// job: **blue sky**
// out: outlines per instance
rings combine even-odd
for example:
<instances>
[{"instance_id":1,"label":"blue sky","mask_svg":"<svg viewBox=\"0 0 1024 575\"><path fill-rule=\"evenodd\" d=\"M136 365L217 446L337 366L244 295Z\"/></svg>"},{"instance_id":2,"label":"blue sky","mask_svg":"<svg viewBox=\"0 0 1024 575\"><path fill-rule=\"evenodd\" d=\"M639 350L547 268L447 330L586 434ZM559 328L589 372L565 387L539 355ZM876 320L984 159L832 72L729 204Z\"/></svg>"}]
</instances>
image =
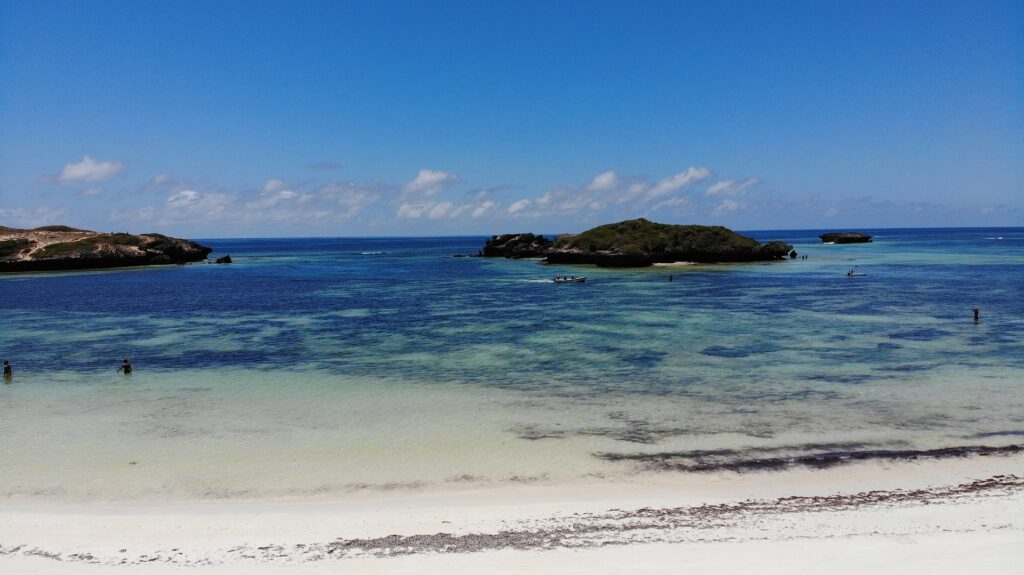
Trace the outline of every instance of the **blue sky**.
<instances>
[{"instance_id":1,"label":"blue sky","mask_svg":"<svg viewBox=\"0 0 1024 575\"><path fill-rule=\"evenodd\" d=\"M602 223L640 216L664 222L719 224L745 229L1024 225L1024 3L1018 2L262 2L61 2L0 0L0 224L22 226L64 223L102 230L154 231L195 237L419 235L577 231Z\"/></svg>"}]
</instances>

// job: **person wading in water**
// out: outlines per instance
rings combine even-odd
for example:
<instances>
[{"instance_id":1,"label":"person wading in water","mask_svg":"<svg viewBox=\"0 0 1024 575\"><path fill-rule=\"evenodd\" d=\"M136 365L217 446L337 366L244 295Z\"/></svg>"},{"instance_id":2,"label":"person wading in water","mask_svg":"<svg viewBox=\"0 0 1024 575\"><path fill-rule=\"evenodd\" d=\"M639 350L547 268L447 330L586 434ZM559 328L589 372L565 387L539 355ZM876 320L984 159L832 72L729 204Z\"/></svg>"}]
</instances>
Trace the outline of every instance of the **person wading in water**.
<instances>
[{"instance_id":1,"label":"person wading in water","mask_svg":"<svg viewBox=\"0 0 1024 575\"><path fill-rule=\"evenodd\" d=\"M132 367L130 363L128 358L125 358L122 365L116 370L119 372L123 370L125 375L130 375L132 372Z\"/></svg>"},{"instance_id":2,"label":"person wading in water","mask_svg":"<svg viewBox=\"0 0 1024 575\"><path fill-rule=\"evenodd\" d=\"M6 379L11 379L13 375L13 370L9 360L3 360L3 377Z\"/></svg>"}]
</instances>

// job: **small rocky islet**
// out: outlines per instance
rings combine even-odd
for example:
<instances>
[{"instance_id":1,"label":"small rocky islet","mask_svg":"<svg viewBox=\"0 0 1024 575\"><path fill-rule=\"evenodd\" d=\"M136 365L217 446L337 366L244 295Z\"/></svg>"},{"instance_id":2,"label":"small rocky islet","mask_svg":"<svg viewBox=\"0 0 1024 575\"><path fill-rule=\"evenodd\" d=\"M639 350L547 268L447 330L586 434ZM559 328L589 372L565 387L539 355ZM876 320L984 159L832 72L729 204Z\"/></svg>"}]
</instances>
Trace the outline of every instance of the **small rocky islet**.
<instances>
[{"instance_id":1,"label":"small rocky islet","mask_svg":"<svg viewBox=\"0 0 1024 575\"><path fill-rule=\"evenodd\" d=\"M868 234L860 232L828 232L818 236L823 243L845 244L850 243L865 243L872 242L872 236Z\"/></svg>"},{"instance_id":2,"label":"small rocky islet","mask_svg":"<svg viewBox=\"0 0 1024 575\"><path fill-rule=\"evenodd\" d=\"M531 233L520 233L518 234L505 234L492 236L485 244L478 255L484 257L502 257L515 259L544 257L553 247L554 242L544 236Z\"/></svg>"},{"instance_id":3,"label":"small rocky islet","mask_svg":"<svg viewBox=\"0 0 1024 575\"><path fill-rule=\"evenodd\" d=\"M703 263L722 263L782 260L794 249L784 241L772 241L764 244L721 226L659 224L640 218L599 226L581 233L560 235L553 242L545 237L530 233L497 235L488 240L479 254L484 257L528 258L543 258L544 263L563 264L591 264L603 267L646 267L658 263L688 262Z\"/></svg>"},{"instance_id":4,"label":"small rocky islet","mask_svg":"<svg viewBox=\"0 0 1024 575\"><path fill-rule=\"evenodd\" d=\"M181 264L206 260L212 249L189 240L175 238L155 233L138 234L97 232L58 225L28 229L19 229L0 226L0 273L9 272L58 271L137 266Z\"/></svg>"}]
</instances>

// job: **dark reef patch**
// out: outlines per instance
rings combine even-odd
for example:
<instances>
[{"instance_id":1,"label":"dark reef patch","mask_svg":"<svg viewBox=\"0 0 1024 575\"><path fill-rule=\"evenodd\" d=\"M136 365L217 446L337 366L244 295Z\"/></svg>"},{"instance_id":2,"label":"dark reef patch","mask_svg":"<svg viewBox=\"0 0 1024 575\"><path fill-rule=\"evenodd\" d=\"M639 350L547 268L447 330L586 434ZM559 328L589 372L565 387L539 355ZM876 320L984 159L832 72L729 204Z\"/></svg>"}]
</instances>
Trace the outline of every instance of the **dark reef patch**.
<instances>
[{"instance_id":1,"label":"dark reef patch","mask_svg":"<svg viewBox=\"0 0 1024 575\"><path fill-rule=\"evenodd\" d=\"M844 444L825 445L827 450L818 453L781 457L753 458L741 458L746 453L729 450L713 450L640 454L595 453L594 456L607 461L635 461L649 469L669 471L703 472L731 471L736 472L780 470L795 467L823 469L858 461L909 461L921 459L940 459L975 456L1010 455L1024 453L1024 445L992 446L961 446L922 450L906 450L862 449L867 444L854 444L850 447L843 447ZM707 458L738 457L740 459L706 461ZM775 449L767 449L760 453L770 453Z\"/></svg>"},{"instance_id":2,"label":"dark reef patch","mask_svg":"<svg viewBox=\"0 0 1024 575\"><path fill-rule=\"evenodd\" d=\"M1020 436L1024 437L1024 430L1010 430L1008 431L988 432L971 434L963 437L967 439L979 439L995 437L1001 437Z\"/></svg>"},{"instance_id":3,"label":"dark reef patch","mask_svg":"<svg viewBox=\"0 0 1024 575\"><path fill-rule=\"evenodd\" d=\"M896 372L901 373L925 371L933 369L935 365L927 364L903 364L885 368L881 371Z\"/></svg>"},{"instance_id":4,"label":"dark reef patch","mask_svg":"<svg viewBox=\"0 0 1024 575\"><path fill-rule=\"evenodd\" d=\"M861 384L877 379L874 376L865 374L817 374L813 375L803 376L801 379L809 381L818 381L827 383L850 384Z\"/></svg>"},{"instance_id":5,"label":"dark reef patch","mask_svg":"<svg viewBox=\"0 0 1024 575\"><path fill-rule=\"evenodd\" d=\"M743 358L764 353L771 353L779 350L778 346L768 343L763 343L759 342L746 345L730 346L716 345L707 347L700 351L703 355L714 357L737 358Z\"/></svg>"},{"instance_id":6,"label":"dark reef patch","mask_svg":"<svg viewBox=\"0 0 1024 575\"><path fill-rule=\"evenodd\" d=\"M950 331L932 328L920 328L899 332L894 332L887 335L891 339L900 339L910 341L931 341L952 335Z\"/></svg>"},{"instance_id":7,"label":"dark reef patch","mask_svg":"<svg viewBox=\"0 0 1024 575\"><path fill-rule=\"evenodd\" d=\"M633 367L642 367L644 368L656 366L668 353L650 350L637 350L635 351L620 352L619 359Z\"/></svg>"}]
</instances>

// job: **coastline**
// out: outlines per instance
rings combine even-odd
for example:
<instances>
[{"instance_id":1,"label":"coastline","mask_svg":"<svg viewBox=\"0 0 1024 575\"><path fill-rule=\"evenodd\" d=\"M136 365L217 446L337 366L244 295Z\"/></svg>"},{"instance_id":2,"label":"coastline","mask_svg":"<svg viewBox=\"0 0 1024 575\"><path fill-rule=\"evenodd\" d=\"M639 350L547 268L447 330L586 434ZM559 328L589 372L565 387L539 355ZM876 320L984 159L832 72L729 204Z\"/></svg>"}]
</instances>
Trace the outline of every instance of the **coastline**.
<instances>
[{"instance_id":1,"label":"coastline","mask_svg":"<svg viewBox=\"0 0 1024 575\"><path fill-rule=\"evenodd\" d=\"M753 567L759 553L785 554L785 548L800 550L775 566L811 565L834 555L860 556L894 572L907 568L902 555L910 546L922 559L957 550L960 560L941 564L947 571L988 560L991 572L1006 572L1024 553L1024 455L893 462L862 462L826 469L798 468L772 472L666 473L657 481L576 483L452 489L448 491L363 494L343 499L297 499L242 502L66 505L0 503L0 568L9 573L54 572L80 573L133 572L158 573L187 566L196 573L327 572L346 567L377 572L403 572L418 569L469 572L504 563L511 569L565 572L608 572L627 566L647 564L650 573L683 559L724 569L743 565L723 563L724 551Z\"/></svg>"},{"instance_id":2,"label":"coastline","mask_svg":"<svg viewBox=\"0 0 1024 575\"><path fill-rule=\"evenodd\" d=\"M0 573L317 573L347 569L359 572L662 572L679 567L728 572L906 572L908 564L932 572L1013 572L1024 548L1024 447L1021 443L1021 303L1003 288L1021 279L1017 248L996 250L979 237L948 245L927 234L873 244L871 250L835 250L800 244L810 261L762 266L698 266L669 284L667 269L628 273L595 269L584 290L552 290L532 262L449 258L464 242L236 242L217 245L245 262L235 267L173 266L162 274L85 273L72 277L21 277L6 316L16 375L0 400L0 462ZM850 283L841 274L854 262L872 268L872 282ZM965 292L986 300L980 323L958 304ZM139 368L130 379L115 373L109 360L130 356Z\"/></svg>"}]
</instances>

